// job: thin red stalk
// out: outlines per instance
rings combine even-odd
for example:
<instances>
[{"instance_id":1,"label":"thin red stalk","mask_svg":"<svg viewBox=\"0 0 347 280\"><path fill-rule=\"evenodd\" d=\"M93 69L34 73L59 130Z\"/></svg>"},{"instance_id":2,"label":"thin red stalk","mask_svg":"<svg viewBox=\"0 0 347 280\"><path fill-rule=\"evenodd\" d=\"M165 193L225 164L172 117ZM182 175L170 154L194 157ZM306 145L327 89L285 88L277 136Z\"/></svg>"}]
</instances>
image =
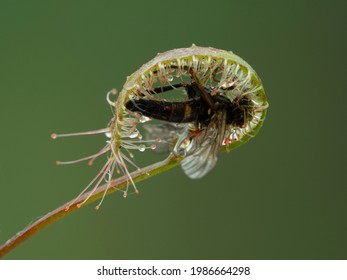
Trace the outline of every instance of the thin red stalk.
<instances>
[{"instance_id":1,"label":"thin red stalk","mask_svg":"<svg viewBox=\"0 0 347 280\"><path fill-rule=\"evenodd\" d=\"M15 235L2 245L0 247L0 259L26 240L50 224L78 209L77 205L82 203L86 197L91 193L87 192L76 201L72 200L52 211L47 214ZM169 157L162 161L151 165L137 171L132 172L131 176L134 182L138 182L170 169L179 164L182 159L171 154ZM82 204L81 208L90 203L102 197L107 187L107 195L114 192L118 189L124 189L127 184L126 175L112 182L111 186L107 186L107 184L100 186L88 200L87 202ZM224 145L220 151L229 151L238 147L247 142L250 138L249 134L242 141L238 141L230 144L227 149ZM261 124L253 130L256 135L261 126ZM66 206L69 206L69 210L65 212ZM262 114L265 118L265 113Z\"/></svg>"},{"instance_id":2,"label":"thin red stalk","mask_svg":"<svg viewBox=\"0 0 347 280\"><path fill-rule=\"evenodd\" d=\"M83 195L76 201L72 200L52 211L47 214L15 235L2 245L0 247L0 258L4 257L8 253L10 252L19 245L47 226L78 209L77 205L84 201L84 199L91 193L89 192ZM172 155L171 154L168 158L158 163L153 164L140 170L132 172L131 176L135 182L144 180L178 165L181 159ZM100 186L88 200L87 202L82 204L80 208L102 197L107 187L107 195L119 189L125 188L127 183L127 177L123 176L112 183L110 187L106 185ZM67 206L69 206L69 210L65 211Z\"/></svg>"}]
</instances>

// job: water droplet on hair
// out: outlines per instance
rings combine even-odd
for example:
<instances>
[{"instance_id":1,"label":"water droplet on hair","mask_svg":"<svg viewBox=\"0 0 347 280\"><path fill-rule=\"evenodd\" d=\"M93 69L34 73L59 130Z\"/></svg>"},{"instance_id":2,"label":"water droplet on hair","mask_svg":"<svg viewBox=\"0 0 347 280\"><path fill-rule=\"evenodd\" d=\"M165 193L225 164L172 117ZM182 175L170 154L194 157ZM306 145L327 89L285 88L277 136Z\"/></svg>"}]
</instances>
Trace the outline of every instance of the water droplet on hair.
<instances>
[{"instance_id":1,"label":"water droplet on hair","mask_svg":"<svg viewBox=\"0 0 347 280\"><path fill-rule=\"evenodd\" d=\"M132 132L129 136L129 138L134 138L138 137L139 133L139 132L136 128L136 130Z\"/></svg>"},{"instance_id":2,"label":"water droplet on hair","mask_svg":"<svg viewBox=\"0 0 347 280\"><path fill-rule=\"evenodd\" d=\"M144 123L150 121L151 119L150 118L145 116L141 116L140 119L140 123Z\"/></svg>"},{"instance_id":3,"label":"water droplet on hair","mask_svg":"<svg viewBox=\"0 0 347 280\"><path fill-rule=\"evenodd\" d=\"M145 151L146 147L145 145L139 145L138 150L142 152Z\"/></svg>"}]
</instances>

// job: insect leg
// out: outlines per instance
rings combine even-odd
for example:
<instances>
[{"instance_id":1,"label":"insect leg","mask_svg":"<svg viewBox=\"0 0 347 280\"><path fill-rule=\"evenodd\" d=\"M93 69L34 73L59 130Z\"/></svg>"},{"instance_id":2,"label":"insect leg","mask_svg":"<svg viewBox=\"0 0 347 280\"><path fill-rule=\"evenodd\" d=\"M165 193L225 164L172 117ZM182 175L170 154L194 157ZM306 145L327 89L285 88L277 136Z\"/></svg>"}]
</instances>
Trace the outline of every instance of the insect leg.
<instances>
[{"instance_id":1,"label":"insect leg","mask_svg":"<svg viewBox=\"0 0 347 280\"><path fill-rule=\"evenodd\" d=\"M196 75L192 74L193 76L192 85L191 83L192 88L196 94L200 95L201 97L210 108L214 111L216 110L215 105L210 94L208 93L200 82Z\"/></svg>"}]
</instances>

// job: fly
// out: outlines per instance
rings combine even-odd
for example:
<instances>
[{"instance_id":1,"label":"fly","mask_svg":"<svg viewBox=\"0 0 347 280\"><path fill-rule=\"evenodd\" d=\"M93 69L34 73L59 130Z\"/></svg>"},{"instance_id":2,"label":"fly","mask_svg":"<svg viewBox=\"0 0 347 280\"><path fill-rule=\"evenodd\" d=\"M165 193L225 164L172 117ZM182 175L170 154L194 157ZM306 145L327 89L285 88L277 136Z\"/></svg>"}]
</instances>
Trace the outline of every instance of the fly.
<instances>
[{"instance_id":1,"label":"fly","mask_svg":"<svg viewBox=\"0 0 347 280\"><path fill-rule=\"evenodd\" d=\"M183 130L181 125L177 127L176 143L173 152L177 155L185 157L181 164L186 174L192 178L201 178L213 168L217 162L220 149L231 127L237 127L242 128L253 116L251 100L246 96L237 97L232 101L216 89L202 86L197 77L193 77L190 84L184 82L160 88L156 88L151 91L154 94L166 92L181 87L185 89L188 99L184 101L169 101L161 99L141 97L131 99L124 105L128 110L153 119L164 121L169 123L186 124ZM167 129L169 126L164 123L160 127ZM174 130L175 126L170 126Z\"/></svg>"}]
</instances>

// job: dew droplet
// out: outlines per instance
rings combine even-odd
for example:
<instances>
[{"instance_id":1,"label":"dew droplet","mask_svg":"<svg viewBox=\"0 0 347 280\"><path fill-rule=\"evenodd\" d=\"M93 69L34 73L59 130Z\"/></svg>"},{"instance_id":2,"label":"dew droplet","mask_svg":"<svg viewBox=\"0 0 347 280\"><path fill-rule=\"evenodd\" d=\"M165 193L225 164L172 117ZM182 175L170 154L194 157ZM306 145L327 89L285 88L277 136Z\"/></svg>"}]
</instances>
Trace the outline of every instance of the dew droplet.
<instances>
[{"instance_id":1,"label":"dew droplet","mask_svg":"<svg viewBox=\"0 0 347 280\"><path fill-rule=\"evenodd\" d=\"M173 80L173 76L172 75L168 75L167 77L167 81L170 82L174 81Z\"/></svg>"},{"instance_id":2,"label":"dew droplet","mask_svg":"<svg viewBox=\"0 0 347 280\"><path fill-rule=\"evenodd\" d=\"M138 137L139 133L139 132L136 128L129 136L129 138L134 138Z\"/></svg>"},{"instance_id":3,"label":"dew droplet","mask_svg":"<svg viewBox=\"0 0 347 280\"><path fill-rule=\"evenodd\" d=\"M138 148L140 152L141 150L141 152L145 151L146 147L145 145L139 145Z\"/></svg>"},{"instance_id":4,"label":"dew droplet","mask_svg":"<svg viewBox=\"0 0 347 280\"><path fill-rule=\"evenodd\" d=\"M111 132L106 132L105 135L107 138L111 138L112 135Z\"/></svg>"},{"instance_id":5,"label":"dew droplet","mask_svg":"<svg viewBox=\"0 0 347 280\"><path fill-rule=\"evenodd\" d=\"M140 119L140 123L144 123L151 120L151 118L145 116L141 116Z\"/></svg>"}]
</instances>

